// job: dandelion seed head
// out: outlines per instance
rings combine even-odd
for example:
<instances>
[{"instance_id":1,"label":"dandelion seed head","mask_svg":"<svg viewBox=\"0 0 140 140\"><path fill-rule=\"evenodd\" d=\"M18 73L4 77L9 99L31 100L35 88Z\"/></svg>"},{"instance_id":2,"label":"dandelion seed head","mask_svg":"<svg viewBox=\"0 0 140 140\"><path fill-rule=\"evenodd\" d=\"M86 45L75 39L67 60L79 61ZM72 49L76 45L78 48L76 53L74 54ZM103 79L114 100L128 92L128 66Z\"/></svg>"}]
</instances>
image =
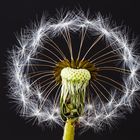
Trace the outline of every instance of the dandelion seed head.
<instances>
[{"instance_id":1,"label":"dandelion seed head","mask_svg":"<svg viewBox=\"0 0 140 140\"><path fill-rule=\"evenodd\" d=\"M83 129L92 128L96 131L103 129L106 124L110 126L116 118L124 117L125 110L129 110L131 112L135 103L135 97L138 96L140 87L140 81L138 73L140 69L139 56L135 54L134 48L136 43L128 39L126 31L121 31L119 27L114 27L109 18L104 18L99 14L94 18L90 18L81 11L77 12L70 12L59 14L59 17L50 19L42 19L39 25L35 24L29 29L23 30L18 38L18 45L14 47L13 51L10 54L9 73L10 81L9 83L11 92L10 96L19 106L21 115L25 117L36 117L39 124L45 123L48 127L55 123L62 126L64 121L68 118L75 118ZM77 40L76 47L79 42L78 54L75 49L73 40L77 38L77 33L79 38ZM114 78L118 76L118 81ZM118 62L123 63L121 66Z\"/></svg>"}]
</instances>

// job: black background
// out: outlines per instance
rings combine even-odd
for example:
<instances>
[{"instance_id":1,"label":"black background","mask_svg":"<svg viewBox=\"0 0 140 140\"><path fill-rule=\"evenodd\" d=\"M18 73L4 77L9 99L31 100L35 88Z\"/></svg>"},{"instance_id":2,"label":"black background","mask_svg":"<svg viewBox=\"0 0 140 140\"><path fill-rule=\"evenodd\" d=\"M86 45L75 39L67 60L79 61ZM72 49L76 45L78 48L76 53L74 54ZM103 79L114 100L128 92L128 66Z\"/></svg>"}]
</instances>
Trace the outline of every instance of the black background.
<instances>
[{"instance_id":1,"label":"black background","mask_svg":"<svg viewBox=\"0 0 140 140\"><path fill-rule=\"evenodd\" d=\"M11 104L6 96L8 93L7 79L8 80L6 73L6 63L8 55L7 51L11 49L12 45L16 43L15 33L20 31L20 28L22 28L29 24L33 20L41 17L42 13L45 11L51 15L53 15L56 13L56 9L62 9L60 8L68 9L81 8L85 11L90 8L90 13L98 12L100 11L103 15L107 15L111 14L113 19L119 24L123 23L127 25L140 39L140 15L139 17L140 9L138 0L106 0L75 0L46 0L42 1L30 0L26 1L26 0L19 1L9 0L1 0L0 3L0 72L0 131L0 140L23 140L21 139L28 140L46 140L51 139L49 140L55 139L59 140L62 139L63 130L59 127L57 127L52 130L49 128L43 128L36 126L31 123L26 121L17 115ZM83 140L87 139L92 140L92 139L97 140L126 140L133 139L138 140L140 136L140 109L137 107L132 114L128 114L125 120L121 120L117 121L117 124L115 128L111 130L105 129L105 132L95 133L91 130L88 131L81 135L76 134L76 140Z\"/></svg>"}]
</instances>

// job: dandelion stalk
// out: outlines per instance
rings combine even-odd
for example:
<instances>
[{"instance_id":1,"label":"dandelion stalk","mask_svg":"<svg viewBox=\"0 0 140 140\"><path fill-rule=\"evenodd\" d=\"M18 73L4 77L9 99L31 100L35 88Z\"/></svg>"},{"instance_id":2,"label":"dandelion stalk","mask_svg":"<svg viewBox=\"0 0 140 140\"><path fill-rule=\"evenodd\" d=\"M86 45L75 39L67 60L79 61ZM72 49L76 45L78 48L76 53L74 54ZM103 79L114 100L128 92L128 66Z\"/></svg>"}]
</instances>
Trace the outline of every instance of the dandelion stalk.
<instances>
[{"instance_id":1,"label":"dandelion stalk","mask_svg":"<svg viewBox=\"0 0 140 140\"><path fill-rule=\"evenodd\" d=\"M74 140L75 131L75 127L74 123L75 123L73 119L67 119L64 129L64 131L63 140Z\"/></svg>"}]
</instances>

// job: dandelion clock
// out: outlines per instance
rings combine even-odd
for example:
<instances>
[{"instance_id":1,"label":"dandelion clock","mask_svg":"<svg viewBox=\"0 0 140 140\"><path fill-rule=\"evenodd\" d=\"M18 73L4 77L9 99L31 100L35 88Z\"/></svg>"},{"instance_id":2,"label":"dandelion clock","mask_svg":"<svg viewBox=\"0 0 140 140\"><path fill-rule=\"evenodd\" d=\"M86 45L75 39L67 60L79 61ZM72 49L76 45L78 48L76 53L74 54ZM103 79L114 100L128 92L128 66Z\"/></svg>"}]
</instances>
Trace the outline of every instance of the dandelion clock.
<instances>
[{"instance_id":1,"label":"dandelion clock","mask_svg":"<svg viewBox=\"0 0 140 140\"><path fill-rule=\"evenodd\" d=\"M95 131L100 131L106 126L110 127L113 122L117 119L124 117L127 112L131 112L137 101L138 93L139 95L140 84L138 72L140 67L139 58L136 51L136 44L134 39L129 39L127 31L123 26L118 26L107 18L99 14L92 17L86 15L80 11L77 12L71 11L66 13L59 13L55 18L47 18L43 17L40 22L32 24L29 28L22 29L18 37L18 43L13 48L10 54L9 71L10 83L9 81L10 89L10 97L16 104L18 113L23 117L30 119L34 119L38 125L52 126L56 124L64 128L63 140L74 140L75 128L79 128L84 131L91 127Z\"/></svg>"}]
</instances>

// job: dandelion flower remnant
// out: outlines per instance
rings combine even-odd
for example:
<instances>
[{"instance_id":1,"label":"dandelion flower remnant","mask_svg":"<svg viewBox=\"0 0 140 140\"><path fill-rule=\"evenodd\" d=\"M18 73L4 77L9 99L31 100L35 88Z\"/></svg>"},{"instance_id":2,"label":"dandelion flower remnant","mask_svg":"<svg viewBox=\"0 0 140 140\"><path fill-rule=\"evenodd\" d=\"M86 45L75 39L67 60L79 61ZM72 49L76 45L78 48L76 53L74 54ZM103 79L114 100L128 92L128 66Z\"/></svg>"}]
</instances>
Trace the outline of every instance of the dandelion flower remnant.
<instances>
[{"instance_id":1,"label":"dandelion flower remnant","mask_svg":"<svg viewBox=\"0 0 140 140\"><path fill-rule=\"evenodd\" d=\"M10 68L9 72L11 92L10 96L18 105L18 110L21 115L30 118L34 118L38 124L46 124L47 126L51 126L55 123L61 126L65 125L64 128L64 133L63 140L74 140L74 130L77 126L85 129L92 128L96 131L101 130L104 125L111 124L116 118L123 117L126 111L126 110L131 111L133 107L140 88L140 85L138 73L140 67L138 55L134 54L134 47L136 46L135 42L128 40L126 30L120 31L120 28L109 22L109 18L104 18L100 15L97 15L96 18L88 18L81 12L72 12L74 11L62 14L57 18L46 20L48 19L42 18L40 24L34 24L31 29L22 30L21 35L18 39L19 43L12 52L10 62Z\"/></svg>"}]
</instances>

